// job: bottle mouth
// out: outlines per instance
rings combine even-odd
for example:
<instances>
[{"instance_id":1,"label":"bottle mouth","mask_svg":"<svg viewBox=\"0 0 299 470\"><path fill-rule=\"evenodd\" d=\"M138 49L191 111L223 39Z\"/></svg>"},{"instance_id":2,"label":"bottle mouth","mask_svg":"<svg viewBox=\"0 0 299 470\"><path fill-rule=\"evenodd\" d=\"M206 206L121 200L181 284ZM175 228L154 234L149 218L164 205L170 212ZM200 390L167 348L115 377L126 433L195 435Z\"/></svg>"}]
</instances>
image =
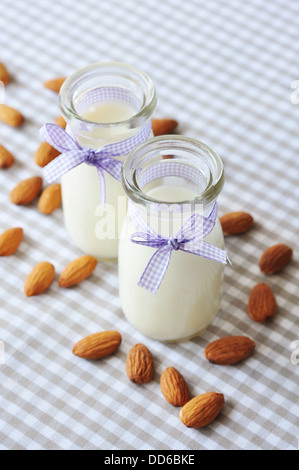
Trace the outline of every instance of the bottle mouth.
<instances>
[{"instance_id":1,"label":"bottle mouth","mask_svg":"<svg viewBox=\"0 0 299 470\"><path fill-rule=\"evenodd\" d=\"M147 74L136 67L119 62L104 62L90 65L81 69L69 76L63 84L60 91L59 98L60 109L66 120L71 121L75 120L86 125L98 127L125 126L129 128L139 127L150 118L153 113L156 106L157 98L155 87L152 80ZM98 102L104 102L105 100L109 101L114 100L129 103L132 107L133 111L129 118L123 120L110 122L98 122L84 117L84 108L89 104L95 104Z\"/></svg>"},{"instance_id":2,"label":"bottle mouth","mask_svg":"<svg viewBox=\"0 0 299 470\"><path fill-rule=\"evenodd\" d=\"M221 191L224 184L224 170L222 160L212 149L202 142L181 135L166 135L159 137L155 137L135 147L124 163L122 170L122 181L123 187L129 199L136 203L146 206L154 206L164 204L169 206L176 205L193 204L208 205L216 200ZM189 188L195 196L191 199L171 201L155 199L149 195L156 186L168 186Z\"/></svg>"}]
</instances>

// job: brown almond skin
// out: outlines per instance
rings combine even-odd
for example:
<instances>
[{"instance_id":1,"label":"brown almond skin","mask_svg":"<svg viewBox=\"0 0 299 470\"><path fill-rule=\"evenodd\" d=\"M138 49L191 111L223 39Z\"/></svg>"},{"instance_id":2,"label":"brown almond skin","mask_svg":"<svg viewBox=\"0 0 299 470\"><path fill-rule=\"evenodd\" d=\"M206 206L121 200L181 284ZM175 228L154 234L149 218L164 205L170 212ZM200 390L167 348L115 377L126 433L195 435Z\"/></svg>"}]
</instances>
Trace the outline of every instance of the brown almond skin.
<instances>
[{"instance_id":1,"label":"brown almond skin","mask_svg":"<svg viewBox=\"0 0 299 470\"><path fill-rule=\"evenodd\" d=\"M40 212L46 215L50 215L51 214L61 206L62 199L61 192L61 185L58 183L49 186L43 191L40 197L38 204L38 208Z\"/></svg>"},{"instance_id":2,"label":"brown almond skin","mask_svg":"<svg viewBox=\"0 0 299 470\"><path fill-rule=\"evenodd\" d=\"M178 121L171 119L152 119L152 129L154 136L157 136L169 134L173 133L178 125Z\"/></svg>"},{"instance_id":3,"label":"brown almond skin","mask_svg":"<svg viewBox=\"0 0 299 470\"><path fill-rule=\"evenodd\" d=\"M219 365L233 365L245 359L250 356L255 348L255 342L246 336L229 336L218 339L212 342L206 347L204 352L206 357L211 363Z\"/></svg>"},{"instance_id":4,"label":"brown almond skin","mask_svg":"<svg viewBox=\"0 0 299 470\"><path fill-rule=\"evenodd\" d=\"M44 167L49 164L49 163L60 155L60 152L57 150L47 142L42 142L39 146L34 154L34 160L37 165L41 167Z\"/></svg>"},{"instance_id":5,"label":"brown almond skin","mask_svg":"<svg viewBox=\"0 0 299 470\"><path fill-rule=\"evenodd\" d=\"M274 316L277 310L277 305L275 297L273 292L271 288L267 284L263 283L259 283L252 289L249 296L248 307L248 313L251 319L259 323L263 323Z\"/></svg>"},{"instance_id":6,"label":"brown almond skin","mask_svg":"<svg viewBox=\"0 0 299 470\"><path fill-rule=\"evenodd\" d=\"M31 272L28 276L25 283L24 290L27 297L36 296L41 294L45 292L50 286L54 280L55 276L55 268L51 263L47 262L41 262L35 266Z\"/></svg>"},{"instance_id":7,"label":"brown almond skin","mask_svg":"<svg viewBox=\"0 0 299 470\"><path fill-rule=\"evenodd\" d=\"M252 227L254 223L254 219L249 213L245 212L232 212L225 214L219 219L221 224L224 235L238 235L243 233L247 231Z\"/></svg>"},{"instance_id":8,"label":"brown almond skin","mask_svg":"<svg viewBox=\"0 0 299 470\"><path fill-rule=\"evenodd\" d=\"M27 205L33 201L40 193L42 189L43 180L39 177L34 177L21 181L10 193L10 200L13 204L20 205Z\"/></svg>"},{"instance_id":9,"label":"brown almond skin","mask_svg":"<svg viewBox=\"0 0 299 470\"><path fill-rule=\"evenodd\" d=\"M61 115L55 120L55 124L58 125L64 129L65 129L67 124L63 116Z\"/></svg>"},{"instance_id":10,"label":"brown almond skin","mask_svg":"<svg viewBox=\"0 0 299 470\"><path fill-rule=\"evenodd\" d=\"M59 286L66 288L74 286L78 284L84 280L92 274L96 267L98 262L96 258L92 256L88 255L83 255L69 263L61 274L59 278Z\"/></svg>"},{"instance_id":11,"label":"brown almond skin","mask_svg":"<svg viewBox=\"0 0 299 470\"><path fill-rule=\"evenodd\" d=\"M153 358L151 353L145 345L139 343L132 347L127 356L126 363L126 372L130 380L134 383L139 384L143 384L148 383L152 379L154 372L154 363Z\"/></svg>"},{"instance_id":12,"label":"brown almond skin","mask_svg":"<svg viewBox=\"0 0 299 470\"><path fill-rule=\"evenodd\" d=\"M0 168L3 169L7 169L11 167L14 163L15 161L14 157L4 146L0 145Z\"/></svg>"},{"instance_id":13,"label":"brown almond skin","mask_svg":"<svg viewBox=\"0 0 299 470\"><path fill-rule=\"evenodd\" d=\"M209 424L218 416L222 409L224 405L224 395L220 393L214 392L209 392L204 394L196 396L184 405L181 409L179 415L180 419L184 425L190 428L201 428Z\"/></svg>"},{"instance_id":14,"label":"brown almond skin","mask_svg":"<svg viewBox=\"0 0 299 470\"><path fill-rule=\"evenodd\" d=\"M190 395L187 383L182 375L178 370L173 367L168 367L162 372L160 379L160 387L163 395L167 402L176 407L180 407L185 405L190 399Z\"/></svg>"},{"instance_id":15,"label":"brown almond skin","mask_svg":"<svg viewBox=\"0 0 299 470\"><path fill-rule=\"evenodd\" d=\"M292 248L284 244L278 243L266 249L263 253L259 261L259 266L261 271L265 274L274 274L284 269L288 264L291 260L293 253Z\"/></svg>"},{"instance_id":16,"label":"brown almond skin","mask_svg":"<svg viewBox=\"0 0 299 470\"><path fill-rule=\"evenodd\" d=\"M22 228L12 228L5 231L5 232L0 235L0 256L9 256L15 253L18 249L23 240L24 235L23 230Z\"/></svg>"},{"instance_id":17,"label":"brown almond skin","mask_svg":"<svg viewBox=\"0 0 299 470\"><path fill-rule=\"evenodd\" d=\"M87 359L97 360L108 356L114 353L118 349L121 343L122 338L119 332L111 330L112 331L105 331L93 334L86 337L79 341L74 347L72 351L74 355Z\"/></svg>"},{"instance_id":18,"label":"brown almond skin","mask_svg":"<svg viewBox=\"0 0 299 470\"><path fill-rule=\"evenodd\" d=\"M0 104L0 120L4 123L10 126L14 127L18 127L22 125L24 120L24 116L17 110L4 104Z\"/></svg>"},{"instance_id":19,"label":"brown almond skin","mask_svg":"<svg viewBox=\"0 0 299 470\"><path fill-rule=\"evenodd\" d=\"M44 82L44 86L48 89L49 89L55 92L55 93L59 93L60 91L60 89L66 79L66 77L58 77Z\"/></svg>"},{"instance_id":20,"label":"brown almond skin","mask_svg":"<svg viewBox=\"0 0 299 470\"><path fill-rule=\"evenodd\" d=\"M0 63L0 81L2 81L3 82L5 86L10 82L10 77L9 73L7 69L3 63Z\"/></svg>"}]
</instances>

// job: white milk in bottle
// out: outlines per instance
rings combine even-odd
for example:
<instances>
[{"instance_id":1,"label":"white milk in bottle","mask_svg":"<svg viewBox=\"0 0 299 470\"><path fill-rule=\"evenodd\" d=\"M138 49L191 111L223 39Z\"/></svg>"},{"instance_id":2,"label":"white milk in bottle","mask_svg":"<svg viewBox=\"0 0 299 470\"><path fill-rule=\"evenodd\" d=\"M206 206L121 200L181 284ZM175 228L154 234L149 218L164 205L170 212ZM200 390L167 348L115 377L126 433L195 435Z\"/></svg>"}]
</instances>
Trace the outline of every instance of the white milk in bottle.
<instances>
[{"instance_id":1,"label":"white milk in bottle","mask_svg":"<svg viewBox=\"0 0 299 470\"><path fill-rule=\"evenodd\" d=\"M157 248L137 244L131 241L132 235L141 231L135 211L142 215L155 231L164 237L175 236L192 211L194 206L190 205L190 211L185 212L183 221L180 214L172 217L172 225L169 224L169 212L160 210L148 217L149 207L159 204L178 204L186 206L191 201L197 201L203 215L207 217L213 209L217 197L223 185L223 172L222 163L218 156L202 143L179 136L166 136L148 141L148 145L141 145L141 150L136 149L137 157L131 155L125 165L124 172L124 185L130 200L130 207L122 228L119 252L119 284L121 305L126 318L136 329L145 335L161 341L178 341L187 339L199 334L209 326L219 311L221 302L224 270L224 264L219 262L179 250L172 252L170 262L160 286L155 294L138 285L141 276ZM205 241L223 250L224 240L221 225L217 216L214 227L206 237ZM146 168L152 173L154 179L143 187L139 186L137 175L145 174ZM166 153L179 155L172 160L162 160L157 152L161 149ZM181 169L177 171L175 161ZM161 172L162 164L165 168Z\"/></svg>"},{"instance_id":2,"label":"white milk in bottle","mask_svg":"<svg viewBox=\"0 0 299 470\"><path fill-rule=\"evenodd\" d=\"M77 72L67 79L60 92L60 104L62 112L67 122L67 130L77 141L82 148L97 150L104 146L125 141L141 134L144 129L150 129L139 138L144 140L152 136L149 125L156 102L156 95L152 81L146 74L134 67L119 63L101 63L92 65ZM98 170L94 165L83 163L64 174L61 179L63 209L66 228L71 239L81 251L103 260L116 260L118 255L118 245L120 226L125 215L126 207L126 198L120 181L104 170L105 184L105 205L103 205L101 187ZM112 157L122 162L127 154L119 154Z\"/></svg>"}]
</instances>

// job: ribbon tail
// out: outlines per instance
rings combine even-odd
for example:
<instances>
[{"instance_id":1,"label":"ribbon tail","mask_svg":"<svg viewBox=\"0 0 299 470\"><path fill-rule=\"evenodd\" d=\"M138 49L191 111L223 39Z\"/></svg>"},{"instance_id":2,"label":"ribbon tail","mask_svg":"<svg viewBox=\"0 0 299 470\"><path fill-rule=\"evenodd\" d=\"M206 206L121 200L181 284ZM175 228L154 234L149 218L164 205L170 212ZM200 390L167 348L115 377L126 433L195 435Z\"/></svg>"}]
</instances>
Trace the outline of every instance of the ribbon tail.
<instances>
[{"instance_id":1,"label":"ribbon tail","mask_svg":"<svg viewBox=\"0 0 299 470\"><path fill-rule=\"evenodd\" d=\"M169 246L165 246L158 249L153 255L149 261L137 285L144 288L155 295L159 288L167 270L170 262L172 252L172 248Z\"/></svg>"},{"instance_id":2,"label":"ribbon tail","mask_svg":"<svg viewBox=\"0 0 299 470\"><path fill-rule=\"evenodd\" d=\"M105 177L104 172L102 168L97 168L98 172L99 182L100 180L101 196L101 203L103 207L104 208L105 208L106 198L106 188Z\"/></svg>"}]
</instances>

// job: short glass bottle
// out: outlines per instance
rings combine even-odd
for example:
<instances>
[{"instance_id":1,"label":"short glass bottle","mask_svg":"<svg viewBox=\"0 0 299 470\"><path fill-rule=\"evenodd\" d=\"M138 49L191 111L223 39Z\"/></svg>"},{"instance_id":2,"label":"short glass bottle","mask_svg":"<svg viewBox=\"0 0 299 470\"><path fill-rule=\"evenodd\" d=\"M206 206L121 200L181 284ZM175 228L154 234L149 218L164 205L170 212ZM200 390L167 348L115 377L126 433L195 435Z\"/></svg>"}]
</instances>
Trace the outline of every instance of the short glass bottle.
<instances>
[{"instance_id":1,"label":"short glass bottle","mask_svg":"<svg viewBox=\"0 0 299 470\"><path fill-rule=\"evenodd\" d=\"M148 75L134 66L116 62L93 64L76 72L65 81L60 91L60 105L61 111L67 123L66 131L74 137L81 147L96 150L104 146L124 141L141 133L143 129L149 129L143 135L143 139L152 137L150 126L152 115L155 109L157 99L154 84ZM63 209L66 228L72 240L79 249L86 253L107 261L116 260L118 255L118 248L119 230L126 212L124 193L121 183L107 172L104 173L105 181L105 205L103 200L97 168L84 162L63 175L61 179ZM114 157L122 162L126 155L121 154Z\"/></svg>"},{"instance_id":2,"label":"short glass bottle","mask_svg":"<svg viewBox=\"0 0 299 470\"><path fill-rule=\"evenodd\" d=\"M129 199L129 207L121 232L119 251L119 291L122 308L125 316L136 329L145 335L158 340L170 342L186 340L198 335L210 325L220 309L223 287L224 265L226 261L223 232L217 214L216 200L223 186L224 180L224 171L222 161L214 151L201 142L185 137L172 135L154 138L136 147L125 161L123 168L123 187ZM186 243L184 251L178 249L176 236L182 226L186 226L193 216L199 216L200 224L204 220L214 218L213 227L205 238L206 225L199 227L204 242L210 244L207 250L216 248L221 252L222 262L196 255ZM172 247L169 264L158 288L154 294L152 288L157 276L167 261L167 251L170 243ZM161 240L168 240L163 249ZM157 236L152 240L151 229ZM144 279L145 270L148 277L146 283ZM162 256L161 264L156 260ZM162 252L157 256L158 248Z\"/></svg>"}]
</instances>

